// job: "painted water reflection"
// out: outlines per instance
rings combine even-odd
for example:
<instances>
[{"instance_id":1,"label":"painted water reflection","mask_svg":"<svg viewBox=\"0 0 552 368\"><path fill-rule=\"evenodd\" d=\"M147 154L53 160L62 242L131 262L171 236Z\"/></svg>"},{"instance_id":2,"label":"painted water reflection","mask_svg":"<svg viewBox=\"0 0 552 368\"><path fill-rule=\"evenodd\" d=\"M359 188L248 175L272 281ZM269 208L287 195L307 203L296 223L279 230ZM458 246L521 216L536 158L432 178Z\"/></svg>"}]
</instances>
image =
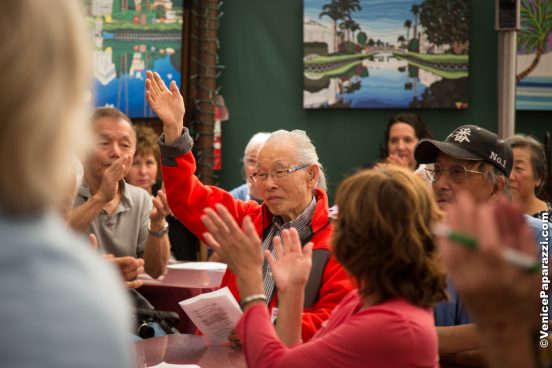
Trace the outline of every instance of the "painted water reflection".
<instances>
[{"instance_id":1,"label":"painted water reflection","mask_svg":"<svg viewBox=\"0 0 552 368\"><path fill-rule=\"evenodd\" d=\"M456 78L446 78L425 68L415 65L399 55L391 51L384 51L367 56L363 59L352 62L345 71L337 75L329 76L318 73L305 72L304 81L304 107L309 108L425 108L467 108L468 77L461 73L457 73Z\"/></svg>"},{"instance_id":2,"label":"painted water reflection","mask_svg":"<svg viewBox=\"0 0 552 368\"><path fill-rule=\"evenodd\" d=\"M95 106L114 106L132 118L155 116L145 101L145 74L147 70L157 71L168 85L174 79L180 86L181 76L181 60L183 13L183 0L134 0L130 1L120 0L102 1L82 0L87 13L93 45L93 63L95 83L94 88Z\"/></svg>"}]
</instances>

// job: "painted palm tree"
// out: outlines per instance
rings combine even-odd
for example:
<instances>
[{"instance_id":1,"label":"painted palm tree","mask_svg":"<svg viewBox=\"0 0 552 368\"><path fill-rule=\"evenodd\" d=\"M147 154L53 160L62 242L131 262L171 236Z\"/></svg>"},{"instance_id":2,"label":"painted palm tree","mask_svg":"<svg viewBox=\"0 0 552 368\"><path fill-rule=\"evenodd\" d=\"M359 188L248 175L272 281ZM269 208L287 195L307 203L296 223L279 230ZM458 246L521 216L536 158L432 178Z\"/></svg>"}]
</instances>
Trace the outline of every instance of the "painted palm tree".
<instances>
[{"instance_id":1,"label":"painted palm tree","mask_svg":"<svg viewBox=\"0 0 552 368\"><path fill-rule=\"evenodd\" d=\"M351 25L350 29L352 33L352 37L353 43L356 38L355 36L355 32L360 31L361 29L360 25L357 23L353 21L353 23Z\"/></svg>"},{"instance_id":2,"label":"painted palm tree","mask_svg":"<svg viewBox=\"0 0 552 368\"><path fill-rule=\"evenodd\" d=\"M360 0L336 0L340 7L347 17L351 18L351 13L354 12L361 10L362 8L360 4Z\"/></svg>"},{"instance_id":3,"label":"painted palm tree","mask_svg":"<svg viewBox=\"0 0 552 368\"><path fill-rule=\"evenodd\" d=\"M399 35L397 39L397 40L401 45L401 47L403 47L406 40L404 36L403 35Z\"/></svg>"},{"instance_id":4,"label":"painted palm tree","mask_svg":"<svg viewBox=\"0 0 552 368\"><path fill-rule=\"evenodd\" d=\"M408 44L409 40L409 32L412 25L412 22L410 20L407 20L404 22L404 26L407 30L406 41Z\"/></svg>"},{"instance_id":5,"label":"painted palm tree","mask_svg":"<svg viewBox=\"0 0 552 368\"><path fill-rule=\"evenodd\" d=\"M531 64L523 71L516 76L517 82L528 76L539 64L541 57L545 50L549 34L552 32L552 2L548 0L521 0L521 21L522 27L518 37L518 47L523 48L529 53L535 52L535 56Z\"/></svg>"},{"instance_id":6,"label":"painted palm tree","mask_svg":"<svg viewBox=\"0 0 552 368\"><path fill-rule=\"evenodd\" d=\"M419 5L415 4L413 5L412 6L411 11L414 16L414 38L417 39L417 34L418 18L419 12L420 10Z\"/></svg>"},{"instance_id":7,"label":"painted palm tree","mask_svg":"<svg viewBox=\"0 0 552 368\"><path fill-rule=\"evenodd\" d=\"M346 40L349 41L354 40L354 34L355 31L360 29L360 25L350 18L346 18L346 19L342 21L339 25L339 29L346 34ZM351 37L351 33L352 35L353 37Z\"/></svg>"},{"instance_id":8,"label":"painted palm tree","mask_svg":"<svg viewBox=\"0 0 552 368\"><path fill-rule=\"evenodd\" d=\"M346 13L343 11L341 6L337 0L332 0L331 2L322 6L322 11L319 15L319 18L326 16L333 20L334 46L334 52L338 50L337 22L345 17Z\"/></svg>"}]
</instances>

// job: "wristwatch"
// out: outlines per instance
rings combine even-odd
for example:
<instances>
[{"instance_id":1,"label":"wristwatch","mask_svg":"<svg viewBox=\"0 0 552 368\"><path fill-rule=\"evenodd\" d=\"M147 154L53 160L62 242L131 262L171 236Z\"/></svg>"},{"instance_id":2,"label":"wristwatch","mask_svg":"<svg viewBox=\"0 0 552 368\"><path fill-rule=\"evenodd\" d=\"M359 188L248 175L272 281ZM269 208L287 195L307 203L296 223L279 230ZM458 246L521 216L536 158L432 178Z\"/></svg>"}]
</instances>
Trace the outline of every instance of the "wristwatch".
<instances>
[{"instance_id":1,"label":"wristwatch","mask_svg":"<svg viewBox=\"0 0 552 368\"><path fill-rule=\"evenodd\" d=\"M162 238L167 234L169 230L169 226L168 223L165 222L164 226L159 230L157 230L155 231L150 228L151 224L149 225L148 226L148 230L149 234L155 237Z\"/></svg>"}]
</instances>

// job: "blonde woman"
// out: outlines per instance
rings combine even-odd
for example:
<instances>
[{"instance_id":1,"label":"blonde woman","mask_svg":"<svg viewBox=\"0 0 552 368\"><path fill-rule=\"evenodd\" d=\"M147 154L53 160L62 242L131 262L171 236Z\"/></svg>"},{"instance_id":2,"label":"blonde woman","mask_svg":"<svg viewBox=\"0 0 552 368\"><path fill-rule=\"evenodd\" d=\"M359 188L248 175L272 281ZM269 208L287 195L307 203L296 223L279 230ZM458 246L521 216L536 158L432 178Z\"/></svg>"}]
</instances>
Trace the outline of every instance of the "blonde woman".
<instances>
[{"instance_id":1,"label":"blonde woman","mask_svg":"<svg viewBox=\"0 0 552 368\"><path fill-rule=\"evenodd\" d=\"M62 219L56 214L73 182L72 161L79 148L86 146L88 135L85 101L90 79L90 55L84 21L77 0L20 0L0 2L0 85L3 91L0 97L0 279L0 324L2 328L0 351L2 366L59 368L80 367L131 367L131 352L126 340L130 329L129 311L122 287L113 269L96 257L85 240L66 230Z\"/></svg>"}]
</instances>

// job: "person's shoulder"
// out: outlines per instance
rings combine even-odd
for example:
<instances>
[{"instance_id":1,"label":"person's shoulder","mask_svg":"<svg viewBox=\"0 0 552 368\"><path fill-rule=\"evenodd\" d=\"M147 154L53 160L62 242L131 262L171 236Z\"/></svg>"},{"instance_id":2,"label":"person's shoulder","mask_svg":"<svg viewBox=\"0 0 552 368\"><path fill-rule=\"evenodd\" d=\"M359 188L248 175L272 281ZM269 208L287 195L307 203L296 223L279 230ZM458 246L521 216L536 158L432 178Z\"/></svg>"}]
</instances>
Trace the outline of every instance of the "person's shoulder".
<instances>
[{"instance_id":1,"label":"person's shoulder","mask_svg":"<svg viewBox=\"0 0 552 368\"><path fill-rule=\"evenodd\" d=\"M140 187L131 184L125 181L124 188L125 193L133 198L150 198L150 196L148 192L144 189Z\"/></svg>"},{"instance_id":2,"label":"person's shoulder","mask_svg":"<svg viewBox=\"0 0 552 368\"><path fill-rule=\"evenodd\" d=\"M152 200L150 194L144 189L140 187L132 185L125 181L124 188L124 192L123 196L129 201L131 206L138 206L141 208L143 207L149 210L152 206Z\"/></svg>"},{"instance_id":3,"label":"person's shoulder","mask_svg":"<svg viewBox=\"0 0 552 368\"><path fill-rule=\"evenodd\" d=\"M85 237L66 228L61 219L56 215L45 215L44 217L28 220L12 221L0 218L0 228L5 236L3 245L0 249L0 263L7 267L14 267L16 263L21 270L28 269L30 277L36 277L39 282L51 279L51 274L64 272L71 273L82 281L92 282L92 278L101 283L107 279L112 281L108 275L112 275L112 270L104 271L107 267L104 262L100 260L86 240ZM40 269L45 272L41 276ZM44 279L45 274L50 276Z\"/></svg>"},{"instance_id":4,"label":"person's shoulder","mask_svg":"<svg viewBox=\"0 0 552 368\"><path fill-rule=\"evenodd\" d=\"M422 342L431 345L436 344L435 337L435 329L433 315L430 309L416 306L403 299L394 299L360 310L351 316L347 322L347 327L352 334L356 331L362 331L363 336L370 339L377 339L371 343L388 349L391 345L402 351L421 344ZM349 300L344 306L344 309L351 308L353 300Z\"/></svg>"},{"instance_id":5,"label":"person's shoulder","mask_svg":"<svg viewBox=\"0 0 552 368\"><path fill-rule=\"evenodd\" d=\"M248 200L248 188L247 183L245 183L241 185L230 190L229 193L236 199L242 200L244 201Z\"/></svg>"},{"instance_id":6,"label":"person's shoulder","mask_svg":"<svg viewBox=\"0 0 552 368\"><path fill-rule=\"evenodd\" d=\"M82 358L82 366L90 366L90 362L105 363L108 357L118 362L128 362L128 351L123 344L130 325L129 304L115 271L96 255L84 239L65 229L62 221L54 216L46 216L46 218L16 221L0 219L0 228L7 236L0 250L0 294L4 300L0 322L13 350L11 356L18 361L29 355L39 354L46 368L60 353L77 367L78 360ZM104 351L107 358L94 358L86 351ZM33 341L42 347L40 352L35 349ZM84 355L78 357L79 352Z\"/></svg>"},{"instance_id":7,"label":"person's shoulder","mask_svg":"<svg viewBox=\"0 0 552 368\"><path fill-rule=\"evenodd\" d=\"M537 240L541 240L541 238L544 238L543 231L548 229L552 227L552 224L548 221L544 221L543 219L530 216L531 215L524 214L524 219L525 217L526 222L535 232Z\"/></svg>"}]
</instances>

